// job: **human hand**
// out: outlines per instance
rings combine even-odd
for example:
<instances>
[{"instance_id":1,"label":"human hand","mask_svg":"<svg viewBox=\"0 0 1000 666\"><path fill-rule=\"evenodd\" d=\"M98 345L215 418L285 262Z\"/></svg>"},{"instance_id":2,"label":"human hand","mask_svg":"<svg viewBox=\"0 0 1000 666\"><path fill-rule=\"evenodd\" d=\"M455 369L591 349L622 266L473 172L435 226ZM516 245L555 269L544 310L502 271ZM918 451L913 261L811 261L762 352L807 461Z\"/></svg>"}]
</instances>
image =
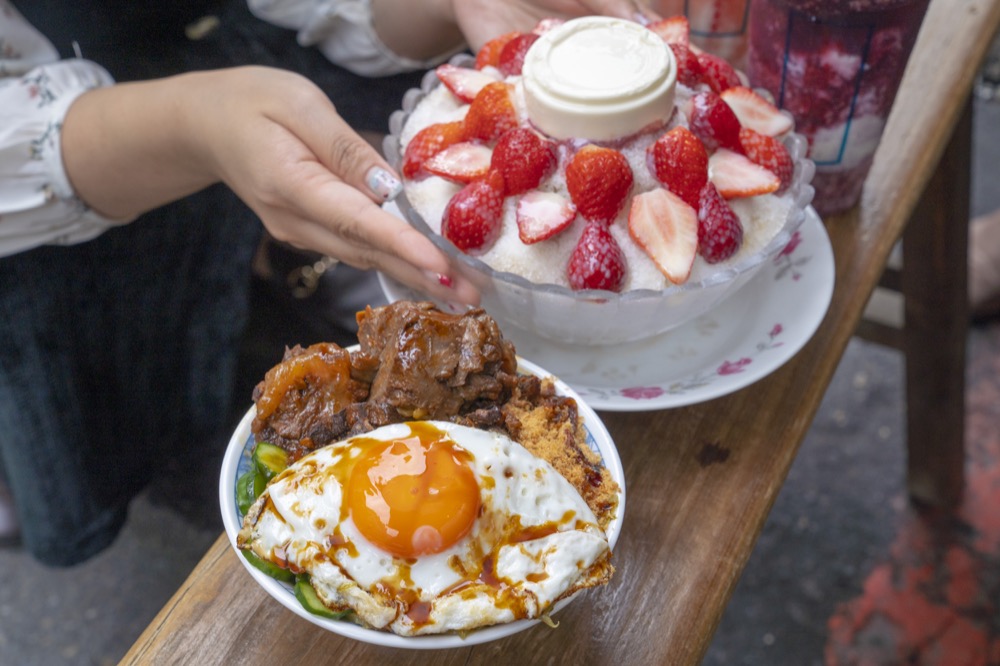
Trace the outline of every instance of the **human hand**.
<instances>
[{"instance_id":1,"label":"human hand","mask_svg":"<svg viewBox=\"0 0 1000 666\"><path fill-rule=\"evenodd\" d=\"M212 170L254 210L274 237L297 247L317 251L361 269L377 269L414 288L449 303L478 304L478 290L455 270L445 255L406 222L382 210L380 204L397 192L400 185L386 161L341 119L326 96L307 79L279 70L250 67L203 74L196 85L206 87L199 99L202 143Z\"/></svg>"}]
</instances>

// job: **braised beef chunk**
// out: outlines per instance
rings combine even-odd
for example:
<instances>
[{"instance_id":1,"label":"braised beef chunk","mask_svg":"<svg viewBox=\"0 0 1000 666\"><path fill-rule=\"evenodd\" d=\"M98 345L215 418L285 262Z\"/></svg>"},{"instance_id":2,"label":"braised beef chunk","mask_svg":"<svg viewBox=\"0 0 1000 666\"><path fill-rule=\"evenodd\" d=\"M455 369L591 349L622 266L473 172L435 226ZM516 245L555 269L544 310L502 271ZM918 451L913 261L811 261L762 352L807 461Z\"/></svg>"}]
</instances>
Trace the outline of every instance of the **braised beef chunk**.
<instances>
[{"instance_id":1,"label":"braised beef chunk","mask_svg":"<svg viewBox=\"0 0 1000 666\"><path fill-rule=\"evenodd\" d=\"M312 449L389 424L410 419L456 420L479 427L502 427L503 418L499 405L509 399L516 382L517 359L512 344L503 338L495 321L478 308L461 315L445 314L429 303L400 302L358 313L360 350L352 353L332 343L321 343L304 349L298 346L287 350L282 362L270 370L254 392L257 414L252 427L256 441L268 441L287 450L294 461Z\"/></svg>"},{"instance_id":2,"label":"braised beef chunk","mask_svg":"<svg viewBox=\"0 0 1000 666\"><path fill-rule=\"evenodd\" d=\"M448 419L475 409L481 405L502 402L509 397L516 374L517 363L513 345L503 337L495 321L480 308L461 315L446 314L429 303L406 303L376 309L368 308L357 316L362 356L379 357L378 371L372 382L368 401L395 407L405 418Z\"/></svg>"},{"instance_id":3,"label":"braised beef chunk","mask_svg":"<svg viewBox=\"0 0 1000 666\"><path fill-rule=\"evenodd\" d=\"M283 361L268 371L263 381L253 390L257 413L252 425L252 430L257 441L269 441L286 449L298 457L303 452L336 441L348 430L344 412L350 405L365 401L369 386L352 378L350 354L334 343L320 343L304 349L298 346L286 350Z\"/></svg>"}]
</instances>

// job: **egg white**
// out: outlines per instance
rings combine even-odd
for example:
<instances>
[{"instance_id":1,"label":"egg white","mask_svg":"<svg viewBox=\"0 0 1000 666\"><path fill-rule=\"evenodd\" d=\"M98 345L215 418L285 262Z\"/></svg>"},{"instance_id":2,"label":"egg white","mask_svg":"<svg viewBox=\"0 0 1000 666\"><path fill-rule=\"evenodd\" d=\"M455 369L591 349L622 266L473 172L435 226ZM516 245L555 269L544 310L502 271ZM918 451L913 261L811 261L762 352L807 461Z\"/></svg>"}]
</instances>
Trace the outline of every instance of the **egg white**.
<instances>
[{"instance_id":1,"label":"egg white","mask_svg":"<svg viewBox=\"0 0 1000 666\"><path fill-rule=\"evenodd\" d=\"M396 424L322 448L304 457L274 479L245 518L242 540L261 558L275 562L287 561L292 568L308 572L319 597L332 608L350 607L365 625L406 635L461 631L544 614L554 602L578 589L603 582L609 574L609 545L596 517L576 489L549 464L503 435L443 422L432 423L472 455L470 464L479 486L482 508L469 533L443 552L407 559L397 558L368 541L349 518L341 520L344 492L331 469L359 455L365 440L388 440L410 435L410 425ZM557 531L519 543L504 543L504 529L516 517L522 528L554 526ZM415 622L386 587L405 590L413 598L430 605L427 617ZM485 553L495 556L495 575L503 584L498 588L477 581ZM326 545L339 528L338 538L352 545L329 550ZM455 591L467 579L459 570L471 571L471 583Z\"/></svg>"}]
</instances>

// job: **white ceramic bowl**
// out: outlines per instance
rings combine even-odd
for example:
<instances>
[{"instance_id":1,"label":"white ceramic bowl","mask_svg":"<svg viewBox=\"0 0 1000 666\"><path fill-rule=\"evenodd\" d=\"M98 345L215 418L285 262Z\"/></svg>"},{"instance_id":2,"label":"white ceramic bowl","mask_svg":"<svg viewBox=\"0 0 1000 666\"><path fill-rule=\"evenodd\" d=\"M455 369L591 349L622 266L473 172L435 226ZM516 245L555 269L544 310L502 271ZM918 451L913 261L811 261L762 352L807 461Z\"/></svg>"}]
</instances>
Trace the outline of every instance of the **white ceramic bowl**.
<instances>
[{"instance_id":1,"label":"white ceramic bowl","mask_svg":"<svg viewBox=\"0 0 1000 666\"><path fill-rule=\"evenodd\" d=\"M522 620L475 630L463 637L456 634L450 634L407 637L362 627L350 622L322 618L304 609L295 597L292 586L280 582L255 568L240 554L236 546L236 536L242 524L242 516L236 505L236 482L240 475L251 468L251 458L254 442L250 427L256 411L252 406L245 415L230 439L223 461L219 485L219 498L224 527L233 548L251 576L271 596L294 613L320 627L346 637L377 645L415 649L435 649L465 647L495 640L535 626L539 620ZM561 380L554 379L558 395L570 397L576 401L586 429L588 445L601 455L604 465L620 489L617 512L607 529L608 542L613 550L621 530L625 507L625 485L623 469L617 450L604 424L593 410L580 398L578 394ZM525 359L518 358L519 373L545 377L551 374ZM586 589L557 603L554 608L554 613L579 596L583 598L577 603L586 603Z\"/></svg>"},{"instance_id":2,"label":"white ceramic bowl","mask_svg":"<svg viewBox=\"0 0 1000 666\"><path fill-rule=\"evenodd\" d=\"M559 285L535 283L513 273L495 270L476 257L465 254L432 229L408 201L405 192L394 201L402 215L454 260L463 272L481 291L483 308L505 329L512 325L553 340L575 344L612 345L648 338L681 325L707 312L737 291L753 277L764 263L778 254L805 219L805 210L813 198L812 178L815 166L806 158L807 142L801 135L791 134L785 140L795 163L793 182L787 194L794 202L784 223L772 240L755 253L750 254L702 279L658 290L641 289L618 293L602 290L575 291ZM421 88L408 91L404 96L401 109L391 116L384 151L390 163L398 169L402 162L401 132L410 114L423 97L441 83L431 70L423 80ZM466 55L452 59L452 64L471 67L471 59Z\"/></svg>"}]
</instances>

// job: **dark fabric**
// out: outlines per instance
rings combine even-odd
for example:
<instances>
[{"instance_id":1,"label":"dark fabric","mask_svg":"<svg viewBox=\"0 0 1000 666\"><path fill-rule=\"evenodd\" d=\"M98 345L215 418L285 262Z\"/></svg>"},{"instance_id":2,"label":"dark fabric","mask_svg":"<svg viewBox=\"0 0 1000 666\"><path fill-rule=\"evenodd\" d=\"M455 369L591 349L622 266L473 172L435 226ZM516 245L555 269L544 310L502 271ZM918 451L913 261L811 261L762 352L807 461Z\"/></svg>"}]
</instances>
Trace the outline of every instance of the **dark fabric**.
<instances>
[{"instance_id":1,"label":"dark fabric","mask_svg":"<svg viewBox=\"0 0 1000 666\"><path fill-rule=\"evenodd\" d=\"M262 231L258 219L226 189L219 185L77 246L38 248L0 261L0 462L16 498L26 548L43 563L65 567L88 558L112 542L126 517L129 501L148 484L176 503L194 505L195 514L219 516L215 489L220 460L232 426L229 416L238 350L247 313L251 258ZM231 2L136 2L132 0L28 0L15 4L68 57L76 41L84 56L105 66L119 81L163 76L184 71L251 63L283 67L307 75L326 89L343 117L357 129L384 130L404 91L418 82L419 74L368 80L336 68L316 51L296 45L293 32L273 27L252 16L242 0ZM184 36L184 26L209 12L221 17L221 27L204 39L193 43Z\"/></svg>"}]
</instances>

